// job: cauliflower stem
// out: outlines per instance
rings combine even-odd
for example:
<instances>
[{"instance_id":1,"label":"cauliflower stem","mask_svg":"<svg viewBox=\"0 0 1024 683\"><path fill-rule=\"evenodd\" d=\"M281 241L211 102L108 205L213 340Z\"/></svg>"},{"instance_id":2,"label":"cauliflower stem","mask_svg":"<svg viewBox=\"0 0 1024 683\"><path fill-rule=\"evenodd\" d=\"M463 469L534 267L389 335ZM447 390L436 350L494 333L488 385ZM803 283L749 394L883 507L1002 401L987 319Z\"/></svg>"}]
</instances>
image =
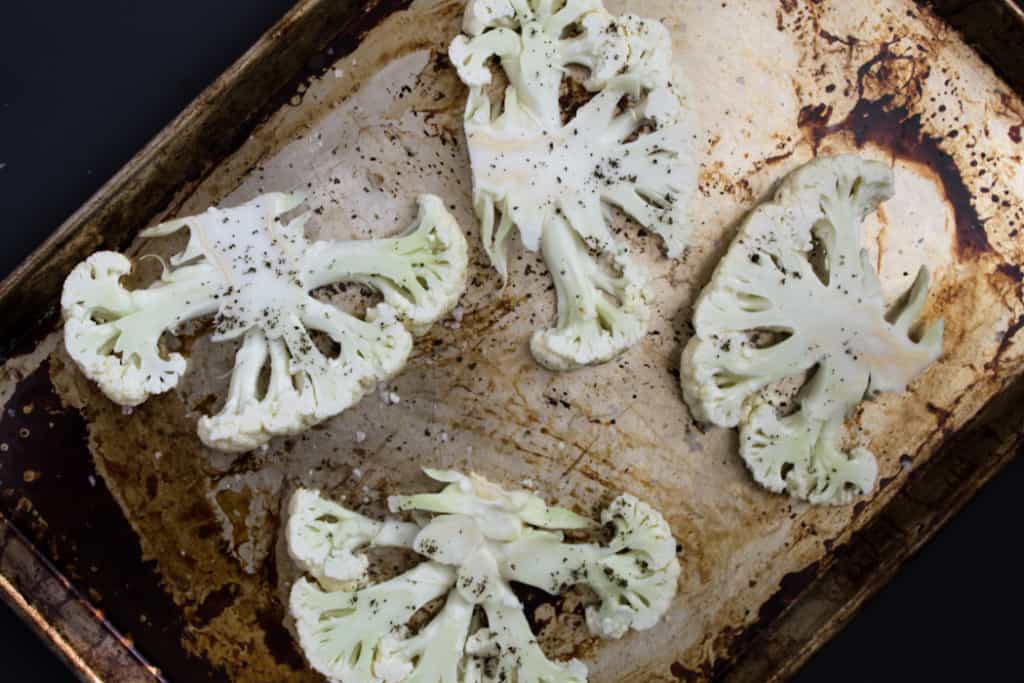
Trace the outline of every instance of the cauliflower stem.
<instances>
[{"instance_id":1,"label":"cauliflower stem","mask_svg":"<svg viewBox=\"0 0 1024 683\"><path fill-rule=\"evenodd\" d=\"M615 265L620 271L619 276L610 276L601 266L587 248L582 239L560 218L549 223L542 236L542 250L556 287L558 318L555 329L535 332L531 340L531 351L536 359L549 369L568 370L580 364L587 365L608 361L639 341L646 332L648 314L647 299L640 278L624 253L620 252L615 258Z\"/></svg>"}]
</instances>

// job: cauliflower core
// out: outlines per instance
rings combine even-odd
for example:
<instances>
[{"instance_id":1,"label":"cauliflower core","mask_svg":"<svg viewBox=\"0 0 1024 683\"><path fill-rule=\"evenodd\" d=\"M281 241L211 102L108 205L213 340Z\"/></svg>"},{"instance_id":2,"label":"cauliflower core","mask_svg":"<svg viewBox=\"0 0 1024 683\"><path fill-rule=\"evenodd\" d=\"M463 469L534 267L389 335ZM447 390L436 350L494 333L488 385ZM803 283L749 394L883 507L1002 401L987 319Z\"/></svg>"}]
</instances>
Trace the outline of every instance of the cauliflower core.
<instances>
[{"instance_id":1,"label":"cauliflower core","mask_svg":"<svg viewBox=\"0 0 1024 683\"><path fill-rule=\"evenodd\" d=\"M226 403L219 414L200 418L197 432L208 446L227 451L249 451L277 435L294 434L347 409L367 391L403 368L412 347L411 331L421 333L454 306L464 287L467 267L467 246L458 226L437 197L420 196L418 220L403 236L381 240L308 242L303 232L309 213L285 220L303 201L299 195L268 194L231 209L212 208L201 215L168 222L142 232L143 237L162 237L189 228L189 242L182 252L172 257L160 280L146 289L128 290L120 281L131 269L131 262L121 254L101 251L77 266L66 280L62 297L66 347L76 363L113 401L130 407L176 386L187 366L184 356L164 350L160 338L188 320L215 313L215 342L241 338ZM385 301L371 308L363 321L310 295L311 291L328 284L358 282L380 291ZM333 356L316 345L313 332L326 336L339 349Z\"/></svg>"},{"instance_id":2,"label":"cauliflower core","mask_svg":"<svg viewBox=\"0 0 1024 683\"><path fill-rule=\"evenodd\" d=\"M448 471L425 470L434 479L448 484L441 492L390 498L391 510L413 512L420 523L371 520L305 490L298 490L290 499L286 538L289 554L314 580L300 578L291 589L290 606L301 646L312 666L334 682L443 683L516 681L520 683L580 683L587 680L586 666L575 660L565 663L550 662L538 645L510 582L518 582L555 594L582 583L594 590L600 603L587 609L586 620L592 634L609 638L620 638L628 629L651 629L667 610L675 594L680 567L670 529L661 515L630 495L619 496L602 514L601 521L613 534L606 544L565 543L560 531L593 527L591 521L525 492L508 492L481 478ZM368 562L362 552L380 546L409 548L425 558L421 564L390 580L367 586ZM443 608L415 634L406 626L415 613L438 598L445 598Z\"/></svg>"},{"instance_id":3,"label":"cauliflower core","mask_svg":"<svg viewBox=\"0 0 1024 683\"><path fill-rule=\"evenodd\" d=\"M928 272L923 266L907 295L887 314L878 278L861 244L861 221L893 192L893 175L887 166L850 156L817 159L785 179L773 200L755 209L742 225L735 240L696 303L694 322L696 333L683 352L681 371L683 394L695 418L725 427L740 427L740 452L759 484L816 503L842 504L872 489L878 471L874 456L862 447L844 453L837 444L843 419L864 397L882 391L900 391L942 353L943 323L939 319L918 337L911 332L927 300ZM770 384L808 371L812 373L795 398L796 410L782 418L763 392Z\"/></svg>"},{"instance_id":4,"label":"cauliflower core","mask_svg":"<svg viewBox=\"0 0 1024 683\"><path fill-rule=\"evenodd\" d=\"M647 309L643 274L629 263L629 248L616 242L608 223L608 204L621 209L643 227L659 233L671 257L679 254L687 236L682 195L695 184L695 175L683 150L686 133L681 124L681 101L671 85L671 38L664 25L630 15L614 17L596 0L470 0L464 16L464 32L450 45L449 56L470 90L464 121L474 180L474 203L486 252L503 278L507 278L508 249L513 227L517 227L525 249L541 249L558 291L558 321L555 329L535 332L530 345L535 358L550 369L561 370L607 361L637 342L646 331ZM565 123L560 99L564 82L582 84L590 99ZM500 106L491 103L492 75L487 62L497 56L507 81ZM575 81L566 75L572 67L587 72Z\"/></svg>"}]
</instances>

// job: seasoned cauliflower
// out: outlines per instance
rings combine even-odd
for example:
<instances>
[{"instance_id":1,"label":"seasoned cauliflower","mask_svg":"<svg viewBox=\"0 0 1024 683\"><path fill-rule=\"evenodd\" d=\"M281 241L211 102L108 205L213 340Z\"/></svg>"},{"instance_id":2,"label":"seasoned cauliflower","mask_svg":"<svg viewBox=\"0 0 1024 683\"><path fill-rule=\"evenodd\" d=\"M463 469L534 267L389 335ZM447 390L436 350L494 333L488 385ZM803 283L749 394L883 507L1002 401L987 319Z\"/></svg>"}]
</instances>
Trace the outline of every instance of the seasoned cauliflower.
<instances>
[{"instance_id":1,"label":"seasoned cauliflower","mask_svg":"<svg viewBox=\"0 0 1024 683\"><path fill-rule=\"evenodd\" d=\"M333 681L447 683L517 681L521 683L581 683L587 680L587 667L575 660L563 664L549 660L538 645L511 585L514 581L556 594L577 583L593 588L601 603L587 610L587 625L596 636L618 638L630 629L651 629L667 610L675 594L680 569L675 542L666 521L650 507L627 494L615 500L602 515L602 522L614 532L607 544L565 543L560 530L591 528L593 522L567 510L547 506L537 495L507 491L480 477L448 471L425 470L429 476L448 485L441 492L390 498L391 510L417 513L418 527L394 520L374 522L301 489L292 496L286 540L291 557L316 580L300 579L292 587L290 608L303 650L313 667ZM392 580L365 586L365 557L354 554L373 545L409 548L427 560ZM415 613L432 601L446 596L443 608L413 636L406 626ZM333 583L323 579L325 558L344 558L344 580L359 575L357 582Z\"/></svg>"},{"instance_id":2,"label":"seasoned cauliflower","mask_svg":"<svg viewBox=\"0 0 1024 683\"><path fill-rule=\"evenodd\" d=\"M469 0L464 17L464 32L450 45L449 56L470 91L463 120L474 178L474 207L480 221L483 244L495 268L507 280L510 239L515 226L526 250L541 249L557 289L558 317L555 329L535 332L530 345L536 360L550 369L563 370L607 361L636 343L646 332L647 308L644 273L630 263L629 247L617 242L608 223L609 206L618 207L643 227L660 234L671 257L679 255L688 235L684 206L687 193L695 183L695 172L685 148L688 138L680 98L671 82L671 37L662 24L630 15L616 17L606 11L599 0ZM565 122L560 102L564 83L581 83L588 100ZM497 56L506 81L501 102L492 102L493 75L487 62Z\"/></svg>"},{"instance_id":3,"label":"seasoned cauliflower","mask_svg":"<svg viewBox=\"0 0 1024 683\"><path fill-rule=\"evenodd\" d=\"M695 334L683 352L681 371L683 394L695 418L725 427L740 426L740 453L760 484L817 503L842 504L872 489L878 471L873 455L862 447L845 454L837 445L843 419L866 395L901 390L942 353L943 323L938 319L918 336L913 328L926 303L929 275L923 266L908 294L887 313L876 273L861 246L861 221L894 191L892 172L886 165L849 156L817 159L792 174L782 183L773 200L758 207L746 218L729 250L698 299L694 317ZM812 373L796 397L793 413L781 417L762 391L779 380Z\"/></svg>"},{"instance_id":4,"label":"seasoned cauliflower","mask_svg":"<svg viewBox=\"0 0 1024 683\"><path fill-rule=\"evenodd\" d=\"M453 307L465 285L468 249L458 226L437 197L421 196L419 220L403 235L392 239L308 242L303 232L309 213L285 220L303 202L300 195L268 194L231 209L213 208L198 216L174 220L142 232L143 237L164 237L188 227L190 237L184 250L171 258L160 280L146 289L128 290L120 281L131 269L131 262L120 254L100 251L75 268L66 281L62 297L66 346L75 363L114 401L129 407L176 386L188 366L182 354L165 351L160 339L188 320L215 313L215 342L241 338L225 406L217 415L200 418L198 434L209 446L226 451L249 451L277 435L295 434L348 408L374 386L402 369L413 345L409 329L418 334ZM361 320L309 294L320 286L353 281L378 289L384 299ZM318 348L313 332L322 334L339 348L335 357ZM269 364L269 376L264 387L260 377Z\"/></svg>"}]
</instances>

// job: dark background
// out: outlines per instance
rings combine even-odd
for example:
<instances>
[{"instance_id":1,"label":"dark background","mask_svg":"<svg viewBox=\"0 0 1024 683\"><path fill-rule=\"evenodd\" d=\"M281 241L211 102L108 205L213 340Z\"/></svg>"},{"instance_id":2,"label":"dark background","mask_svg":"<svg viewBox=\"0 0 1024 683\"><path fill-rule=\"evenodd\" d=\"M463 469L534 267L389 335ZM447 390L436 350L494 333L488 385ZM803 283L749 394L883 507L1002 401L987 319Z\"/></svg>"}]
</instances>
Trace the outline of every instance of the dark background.
<instances>
[{"instance_id":1,"label":"dark background","mask_svg":"<svg viewBox=\"0 0 1024 683\"><path fill-rule=\"evenodd\" d=\"M290 0L108 0L45 2L34 0L4 0L0 9L0 238L0 275L6 274L199 93L291 6ZM798 682L955 681L1024 681L1024 667L1018 658L1021 627L1013 623L1024 610L1024 573L1018 559L1022 516L1019 503L1024 490L1024 460L1019 458L895 578L894 582L867 604L849 627L808 664ZM6 607L0 605L0 680L22 683L73 681L73 677Z\"/></svg>"}]
</instances>

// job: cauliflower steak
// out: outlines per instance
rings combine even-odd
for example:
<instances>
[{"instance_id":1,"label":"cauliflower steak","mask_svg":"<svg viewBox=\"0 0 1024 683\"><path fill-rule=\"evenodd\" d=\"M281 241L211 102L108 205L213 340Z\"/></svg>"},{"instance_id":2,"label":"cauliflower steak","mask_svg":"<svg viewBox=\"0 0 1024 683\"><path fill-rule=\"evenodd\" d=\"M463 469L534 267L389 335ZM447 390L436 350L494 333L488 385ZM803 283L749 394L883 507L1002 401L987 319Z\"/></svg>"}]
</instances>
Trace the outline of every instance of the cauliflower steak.
<instances>
[{"instance_id":1,"label":"cauliflower steak","mask_svg":"<svg viewBox=\"0 0 1024 683\"><path fill-rule=\"evenodd\" d=\"M541 250L556 287L558 314L556 328L534 333L530 349L538 362L554 371L606 362L635 344L645 334L648 314L644 272L631 264L629 248L616 239L609 224L609 206L617 207L643 227L661 235L670 257L678 256L687 238L685 202L696 176L685 148L688 132L683 124L681 99L671 82L671 36L663 24L631 15L613 17L598 0L470 0L464 16L464 32L450 45L449 56L470 91L463 120L474 180L474 202L484 246L494 267L507 279L510 240L515 226L526 250ZM565 80L582 85L588 100L565 122L560 101ZM497 56L506 82L501 103L491 101L494 77L487 62ZM577 68L581 72L576 80L566 74Z\"/></svg>"},{"instance_id":2,"label":"cauliflower steak","mask_svg":"<svg viewBox=\"0 0 1024 683\"><path fill-rule=\"evenodd\" d=\"M454 683L516 681L520 683L584 683L588 669L578 660L561 663L549 660L539 646L511 584L516 581L556 595L579 583L592 588L599 602L587 608L586 621L593 635L618 639L630 629L651 629L668 609L675 594L680 568L671 529L659 513L630 495L619 496L602 513L601 521L612 537L605 543L566 543L561 530L578 530L595 526L589 519L549 505L533 494L507 491L480 477L449 471L425 470L431 478L448 485L440 492L390 498L391 511L413 513L416 524L394 520L376 522L321 497L318 492L300 489L290 498L286 537L289 555L314 580L299 578L291 589L290 612L295 620L301 646L312 666L332 681L379 683ZM368 585L366 550L384 546L407 548L426 559L393 579ZM428 603L443 598L445 603L429 622L414 633L406 625Z\"/></svg>"},{"instance_id":3,"label":"cauliflower steak","mask_svg":"<svg viewBox=\"0 0 1024 683\"><path fill-rule=\"evenodd\" d=\"M918 336L914 328L927 300L929 274L923 266L908 293L887 313L876 272L861 244L861 222L893 193L893 173L888 166L850 156L819 158L788 176L771 201L756 208L745 220L729 250L698 299L694 319L695 334L682 353L681 376L684 397L696 419L725 427L740 427L740 453L758 482L767 488L818 503L842 504L871 490L878 472L874 456L862 447L844 453L838 445L841 422L864 397L883 391L900 391L942 353L943 325L939 319ZM762 392L771 384L807 372L812 373L795 398L796 411L782 417Z\"/></svg>"},{"instance_id":4,"label":"cauliflower steak","mask_svg":"<svg viewBox=\"0 0 1024 683\"><path fill-rule=\"evenodd\" d=\"M421 195L419 219L404 235L390 239L309 242L303 232L309 213L285 220L304 201L300 195L268 194L231 209L212 208L200 215L171 221L142 232L143 237L164 237L188 228L188 246L170 259L158 281L144 289L128 290L120 281L133 267L128 258L116 252L98 252L76 267L65 282L62 298L65 346L76 364L115 402L129 407L175 387L187 368L185 356L165 350L160 338L190 320L215 313L214 342L241 338L226 400L220 413L199 419L198 435L210 447L228 451L248 451L279 435L296 434L347 409L377 384L401 370L412 348L411 331L421 333L453 307L464 288L467 266L466 242L457 224L436 196ZM379 291L384 299L360 319L310 295L325 284L360 282ZM335 357L322 351L312 334L324 334L339 349Z\"/></svg>"}]
</instances>

